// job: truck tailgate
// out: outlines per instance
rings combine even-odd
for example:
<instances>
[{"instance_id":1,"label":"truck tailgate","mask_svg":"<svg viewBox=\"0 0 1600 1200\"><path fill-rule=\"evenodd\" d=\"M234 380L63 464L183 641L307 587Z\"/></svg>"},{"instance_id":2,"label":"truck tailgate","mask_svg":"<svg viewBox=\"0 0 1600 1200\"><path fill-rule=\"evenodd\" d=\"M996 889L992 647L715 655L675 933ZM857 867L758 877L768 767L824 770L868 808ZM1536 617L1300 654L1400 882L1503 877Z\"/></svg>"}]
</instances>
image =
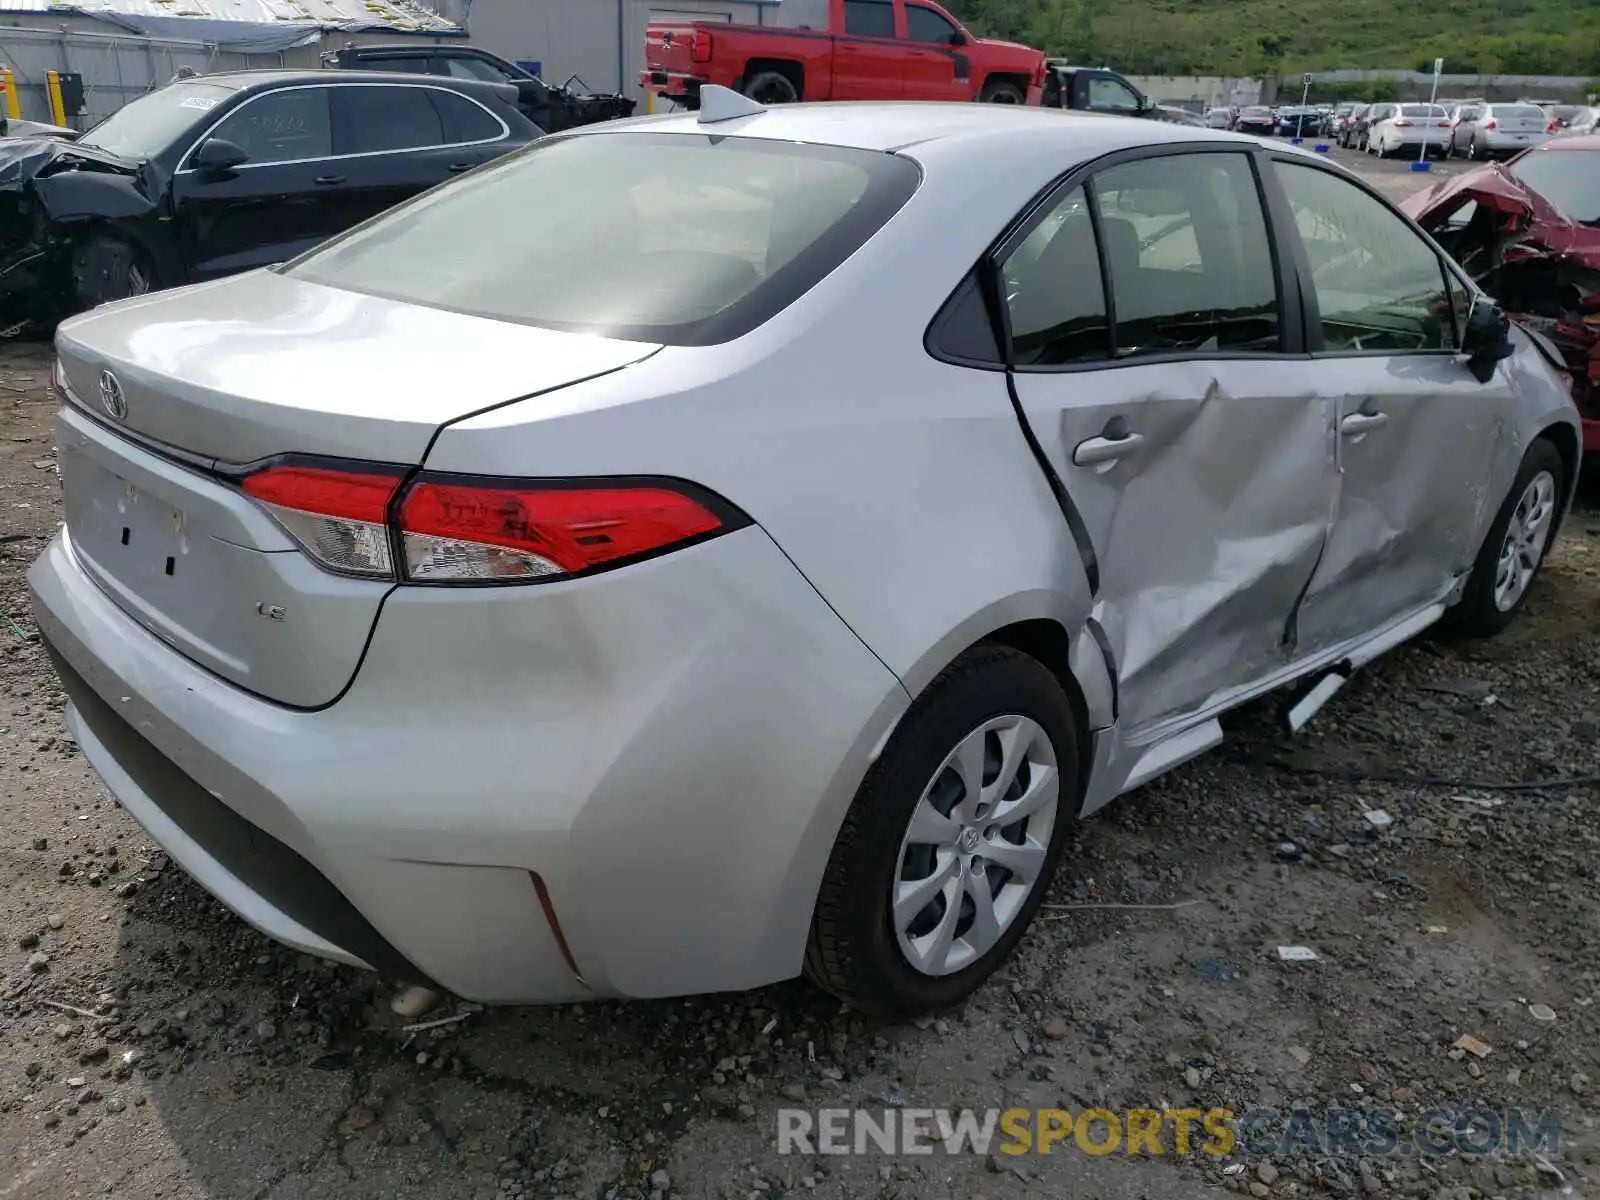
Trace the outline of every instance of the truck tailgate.
<instances>
[{"instance_id":1,"label":"truck tailgate","mask_svg":"<svg viewBox=\"0 0 1600 1200\"><path fill-rule=\"evenodd\" d=\"M682 21L653 21L647 26L645 44L645 59L647 71L682 76L695 74L694 47L697 30L697 23ZM709 32L704 32L700 37L709 38Z\"/></svg>"}]
</instances>

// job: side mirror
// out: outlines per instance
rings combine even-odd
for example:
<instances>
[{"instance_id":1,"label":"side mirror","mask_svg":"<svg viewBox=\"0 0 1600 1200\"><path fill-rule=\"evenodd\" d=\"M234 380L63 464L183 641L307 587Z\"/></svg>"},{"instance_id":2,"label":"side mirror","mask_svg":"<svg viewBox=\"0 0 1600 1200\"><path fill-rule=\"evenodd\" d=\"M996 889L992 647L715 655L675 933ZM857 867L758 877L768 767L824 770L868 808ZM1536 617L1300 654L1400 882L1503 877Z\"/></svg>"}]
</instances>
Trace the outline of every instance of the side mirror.
<instances>
[{"instance_id":1,"label":"side mirror","mask_svg":"<svg viewBox=\"0 0 1600 1200\"><path fill-rule=\"evenodd\" d=\"M242 147L228 140L219 138L208 138L200 147L195 156L195 164L201 170L207 172L227 172L247 162L249 155Z\"/></svg>"},{"instance_id":2,"label":"side mirror","mask_svg":"<svg viewBox=\"0 0 1600 1200\"><path fill-rule=\"evenodd\" d=\"M959 30L951 34L948 40L948 44L954 47L960 47L965 45L969 42L966 34Z\"/></svg>"},{"instance_id":3,"label":"side mirror","mask_svg":"<svg viewBox=\"0 0 1600 1200\"><path fill-rule=\"evenodd\" d=\"M1510 320L1497 304L1486 298L1480 298L1475 303L1467 320L1462 341L1462 351L1467 357L1468 368L1480 383L1488 383L1492 378L1498 364L1513 355L1515 350L1510 337Z\"/></svg>"}]
</instances>

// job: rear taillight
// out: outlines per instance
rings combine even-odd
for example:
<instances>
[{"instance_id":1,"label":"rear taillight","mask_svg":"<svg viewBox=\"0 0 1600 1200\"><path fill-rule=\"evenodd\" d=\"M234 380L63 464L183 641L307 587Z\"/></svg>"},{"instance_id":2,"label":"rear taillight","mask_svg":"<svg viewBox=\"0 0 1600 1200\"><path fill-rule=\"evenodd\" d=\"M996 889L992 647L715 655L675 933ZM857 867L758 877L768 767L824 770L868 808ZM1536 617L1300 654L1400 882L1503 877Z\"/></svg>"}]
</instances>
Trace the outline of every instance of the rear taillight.
<instances>
[{"instance_id":1,"label":"rear taillight","mask_svg":"<svg viewBox=\"0 0 1600 1200\"><path fill-rule=\"evenodd\" d=\"M389 506L403 478L398 473L315 466L278 465L249 476L243 481L243 491L265 507L319 565L339 573L377 578L393 577L393 562L387 522Z\"/></svg>"},{"instance_id":2,"label":"rear taillight","mask_svg":"<svg viewBox=\"0 0 1600 1200\"><path fill-rule=\"evenodd\" d=\"M1394 119L1393 124L1397 127L1409 127L1412 123L1408 118L1402 117L1398 117Z\"/></svg>"},{"instance_id":3,"label":"rear taillight","mask_svg":"<svg viewBox=\"0 0 1600 1200\"><path fill-rule=\"evenodd\" d=\"M1564 123L1558 119L1551 119L1547 126L1546 132L1551 134L1558 132L1564 127Z\"/></svg>"},{"instance_id":4,"label":"rear taillight","mask_svg":"<svg viewBox=\"0 0 1600 1200\"><path fill-rule=\"evenodd\" d=\"M407 577L420 582L525 579L576 573L655 552L720 531L723 522L707 508L678 490L661 487L590 487L490 486L464 481L434 481L424 477L408 490L399 514Z\"/></svg>"},{"instance_id":5,"label":"rear taillight","mask_svg":"<svg viewBox=\"0 0 1600 1200\"><path fill-rule=\"evenodd\" d=\"M673 480L512 482L474 477L420 474L410 483L397 470L340 463L336 465L282 464L245 477L242 490L263 506L317 564L338 574L426 583L527 582L592 572L681 547L749 523L747 517L702 490Z\"/></svg>"},{"instance_id":6,"label":"rear taillight","mask_svg":"<svg viewBox=\"0 0 1600 1200\"><path fill-rule=\"evenodd\" d=\"M1495 131L1498 127L1497 121L1494 119L1485 120L1483 127L1486 131Z\"/></svg>"},{"instance_id":7,"label":"rear taillight","mask_svg":"<svg viewBox=\"0 0 1600 1200\"><path fill-rule=\"evenodd\" d=\"M713 56L713 37L709 32L702 30L696 30L693 36L691 48L692 61L696 63L703 63L710 62Z\"/></svg>"}]
</instances>

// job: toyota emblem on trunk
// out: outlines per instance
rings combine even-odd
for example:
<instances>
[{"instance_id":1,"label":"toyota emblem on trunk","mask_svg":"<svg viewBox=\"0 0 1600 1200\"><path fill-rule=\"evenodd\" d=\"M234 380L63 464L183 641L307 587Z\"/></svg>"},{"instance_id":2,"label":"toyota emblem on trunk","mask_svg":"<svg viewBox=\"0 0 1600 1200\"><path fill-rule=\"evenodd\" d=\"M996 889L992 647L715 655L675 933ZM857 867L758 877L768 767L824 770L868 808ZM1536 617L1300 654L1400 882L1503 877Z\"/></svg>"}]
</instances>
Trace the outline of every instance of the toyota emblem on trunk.
<instances>
[{"instance_id":1,"label":"toyota emblem on trunk","mask_svg":"<svg viewBox=\"0 0 1600 1200\"><path fill-rule=\"evenodd\" d=\"M113 419L122 420L127 416L128 408L126 399L119 381L110 371L102 371L99 380L99 393L102 406Z\"/></svg>"}]
</instances>

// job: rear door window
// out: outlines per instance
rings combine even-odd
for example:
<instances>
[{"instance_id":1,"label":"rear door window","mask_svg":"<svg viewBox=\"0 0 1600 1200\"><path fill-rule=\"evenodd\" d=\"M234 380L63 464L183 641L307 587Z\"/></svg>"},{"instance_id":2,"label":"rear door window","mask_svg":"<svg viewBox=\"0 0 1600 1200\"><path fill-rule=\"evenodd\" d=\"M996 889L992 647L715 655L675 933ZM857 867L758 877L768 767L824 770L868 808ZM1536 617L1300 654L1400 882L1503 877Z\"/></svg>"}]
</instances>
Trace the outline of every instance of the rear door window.
<instances>
[{"instance_id":1,"label":"rear door window","mask_svg":"<svg viewBox=\"0 0 1600 1200\"><path fill-rule=\"evenodd\" d=\"M851 36L891 38L896 36L894 8L888 0L845 0L845 32Z\"/></svg>"},{"instance_id":2,"label":"rear door window","mask_svg":"<svg viewBox=\"0 0 1600 1200\"><path fill-rule=\"evenodd\" d=\"M1096 240L1085 188L1077 187L1067 194L1008 257L1001 269L1006 295L1014 359L1018 366L1055 366L1110 358L1111 348L1104 288Z\"/></svg>"},{"instance_id":3,"label":"rear door window","mask_svg":"<svg viewBox=\"0 0 1600 1200\"><path fill-rule=\"evenodd\" d=\"M1112 299L1114 352L1119 358L1157 354L1224 352L1271 352L1280 348L1281 326L1277 283L1268 230L1249 157L1243 154L1168 155L1114 166L1097 174L1093 181Z\"/></svg>"},{"instance_id":4,"label":"rear door window","mask_svg":"<svg viewBox=\"0 0 1600 1200\"><path fill-rule=\"evenodd\" d=\"M430 98L431 89L397 85L347 85L337 89L335 104L338 117L337 153L359 154L419 149L439 146L445 143L443 124L439 111Z\"/></svg>"}]
</instances>

